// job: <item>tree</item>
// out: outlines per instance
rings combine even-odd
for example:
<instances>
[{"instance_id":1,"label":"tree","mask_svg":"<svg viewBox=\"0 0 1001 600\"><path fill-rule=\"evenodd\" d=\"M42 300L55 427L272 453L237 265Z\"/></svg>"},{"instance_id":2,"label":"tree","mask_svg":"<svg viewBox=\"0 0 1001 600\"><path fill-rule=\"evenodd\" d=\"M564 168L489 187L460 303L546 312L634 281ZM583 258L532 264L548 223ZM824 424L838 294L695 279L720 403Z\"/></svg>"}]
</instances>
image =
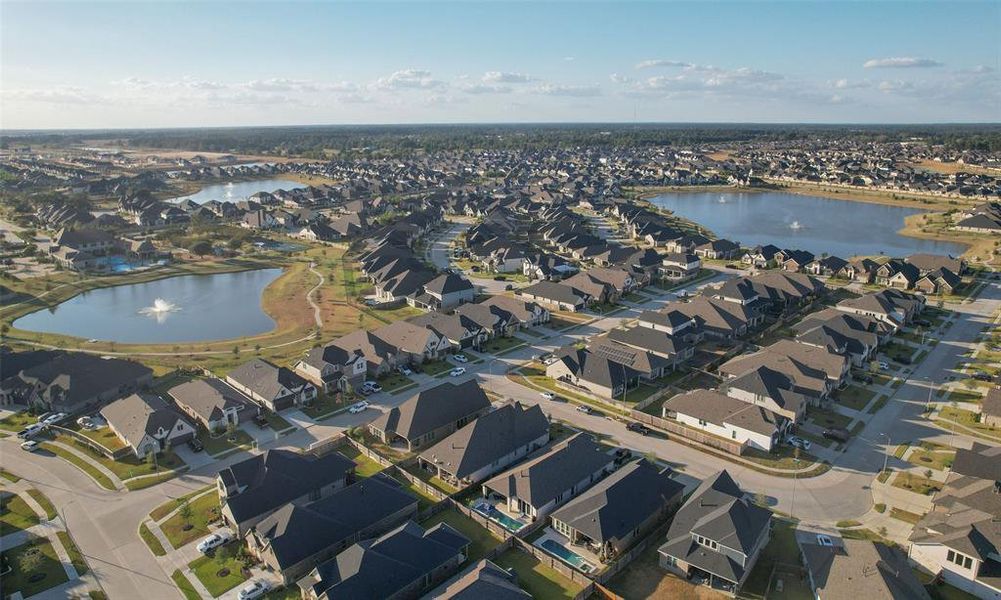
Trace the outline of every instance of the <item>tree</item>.
<instances>
[{"instance_id":1,"label":"tree","mask_svg":"<svg viewBox=\"0 0 1001 600\"><path fill-rule=\"evenodd\" d=\"M212 253L212 244L207 240L199 240L190 247L190 251L199 256L204 256Z\"/></svg>"},{"instance_id":2,"label":"tree","mask_svg":"<svg viewBox=\"0 0 1001 600\"><path fill-rule=\"evenodd\" d=\"M21 554L18 560L18 567L21 572L27 574L31 574L42 565L42 552L36 547L32 547Z\"/></svg>"},{"instance_id":3,"label":"tree","mask_svg":"<svg viewBox=\"0 0 1001 600\"><path fill-rule=\"evenodd\" d=\"M188 500L185 500L180 507L178 511L179 516L181 517L185 524L190 525L190 520L193 515L193 511Z\"/></svg>"}]
</instances>

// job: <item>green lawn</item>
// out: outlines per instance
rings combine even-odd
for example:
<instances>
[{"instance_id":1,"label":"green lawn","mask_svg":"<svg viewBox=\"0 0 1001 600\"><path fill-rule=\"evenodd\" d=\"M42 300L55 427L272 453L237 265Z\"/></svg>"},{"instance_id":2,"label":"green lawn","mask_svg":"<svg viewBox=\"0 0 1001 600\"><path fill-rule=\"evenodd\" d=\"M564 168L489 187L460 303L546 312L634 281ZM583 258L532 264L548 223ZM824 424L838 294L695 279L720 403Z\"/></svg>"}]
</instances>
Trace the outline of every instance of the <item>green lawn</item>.
<instances>
[{"instance_id":1,"label":"green lawn","mask_svg":"<svg viewBox=\"0 0 1001 600\"><path fill-rule=\"evenodd\" d=\"M119 479L123 480L143 475L151 475L162 471L176 469L186 465L174 452L168 450L159 454L155 461L149 460L141 460L132 454L117 460L113 460L87 446L74 438L66 436L57 436L57 440L64 444L69 445L83 453L90 459L100 464L116 475Z\"/></svg>"},{"instance_id":2,"label":"green lawn","mask_svg":"<svg viewBox=\"0 0 1001 600\"><path fill-rule=\"evenodd\" d=\"M0 499L0 535L7 535L19 531L24 530L39 524L39 520L38 516L22 498L16 494L11 494L3 493L2 501Z\"/></svg>"},{"instance_id":3,"label":"green lawn","mask_svg":"<svg viewBox=\"0 0 1001 600\"><path fill-rule=\"evenodd\" d=\"M140 524L139 531L139 535L140 537L155 556L164 556L166 552L161 542L149 528L147 524L144 522Z\"/></svg>"},{"instance_id":4,"label":"green lawn","mask_svg":"<svg viewBox=\"0 0 1001 600\"><path fill-rule=\"evenodd\" d=\"M83 555L67 531L58 531L57 536L68 555L73 566L79 575L83 575L88 572L89 567Z\"/></svg>"},{"instance_id":5,"label":"green lawn","mask_svg":"<svg viewBox=\"0 0 1001 600\"><path fill-rule=\"evenodd\" d=\"M497 565L505 569L512 569L517 573L519 586L529 592L535 600L549 600L572 599L584 586L573 582L558 572L544 565L528 553L513 548L504 552L494 560Z\"/></svg>"},{"instance_id":6,"label":"green lawn","mask_svg":"<svg viewBox=\"0 0 1001 600\"><path fill-rule=\"evenodd\" d=\"M424 363L420 367L423 373L430 376L434 376L445 373L451 370L455 365L445 360L437 360Z\"/></svg>"},{"instance_id":7,"label":"green lawn","mask_svg":"<svg viewBox=\"0 0 1001 600\"><path fill-rule=\"evenodd\" d=\"M417 485L402 477L396 476L395 479L410 492L417 497L418 503L418 510L421 511L439 502L439 500L419 487Z\"/></svg>"},{"instance_id":8,"label":"green lawn","mask_svg":"<svg viewBox=\"0 0 1001 600\"><path fill-rule=\"evenodd\" d=\"M58 446L47 443L43 443L39 445L43 450L47 451L69 462L84 472L93 479L102 487L109 490L115 490L116 488L113 482L101 471L95 467L88 461Z\"/></svg>"},{"instance_id":9,"label":"green lawn","mask_svg":"<svg viewBox=\"0 0 1001 600\"><path fill-rule=\"evenodd\" d=\"M172 573L171 578L186 600L201 600L201 596L179 568Z\"/></svg>"},{"instance_id":10,"label":"green lawn","mask_svg":"<svg viewBox=\"0 0 1001 600\"><path fill-rule=\"evenodd\" d=\"M4 576L3 587L3 594L8 595L19 592L26 598L66 582L68 579L51 543L42 538L30 543L21 545L3 553L4 558L14 568L12 572ZM22 557L29 553L38 553L41 558L39 566L29 573L25 573L18 567ZM38 581L33 582L29 580L38 574L45 575Z\"/></svg>"},{"instance_id":11,"label":"green lawn","mask_svg":"<svg viewBox=\"0 0 1001 600\"><path fill-rule=\"evenodd\" d=\"M219 497L217 492L212 492L189 502L192 513L187 524L180 513L176 513L159 526L174 548L180 548L198 538L210 534L208 524L219 518ZM184 529L189 524L190 528Z\"/></svg>"},{"instance_id":12,"label":"green lawn","mask_svg":"<svg viewBox=\"0 0 1001 600\"><path fill-rule=\"evenodd\" d=\"M875 395L874 391L855 385L851 385L838 392L838 401L844 406L860 412L872 399Z\"/></svg>"},{"instance_id":13,"label":"green lawn","mask_svg":"<svg viewBox=\"0 0 1001 600\"><path fill-rule=\"evenodd\" d=\"M14 474L0 467L0 476L9 481L13 483L17 483L21 478Z\"/></svg>"},{"instance_id":14,"label":"green lawn","mask_svg":"<svg viewBox=\"0 0 1001 600\"><path fill-rule=\"evenodd\" d=\"M354 402L353 398L349 400L345 399L338 403L335 395L319 394L310 406L302 407L302 412L314 419L318 419L334 412L335 411L345 407Z\"/></svg>"},{"instance_id":15,"label":"green lawn","mask_svg":"<svg viewBox=\"0 0 1001 600\"><path fill-rule=\"evenodd\" d=\"M832 410L817 408L810 408L808 412L810 420L820 427L825 428L837 427L838 428L846 428L851 421L851 418L837 413Z\"/></svg>"},{"instance_id":16,"label":"green lawn","mask_svg":"<svg viewBox=\"0 0 1001 600\"><path fill-rule=\"evenodd\" d=\"M131 479L124 482L125 487L130 491L136 491L148 488L168 480L172 479L180 473L178 472L165 471L157 475Z\"/></svg>"},{"instance_id":17,"label":"green lawn","mask_svg":"<svg viewBox=\"0 0 1001 600\"><path fill-rule=\"evenodd\" d=\"M1001 442L1001 431L998 427L990 426L980 423L978 413L958 408L947 407L943 407L939 414L943 418L956 422L966 427L975 431L982 436L996 440ZM938 421L939 425L948 429L953 429L949 423Z\"/></svg>"},{"instance_id":18,"label":"green lawn","mask_svg":"<svg viewBox=\"0 0 1001 600\"><path fill-rule=\"evenodd\" d=\"M26 412L17 412L19 413L14 413L0 420L0 429L14 432L18 432L28 425L37 422L37 418L34 416Z\"/></svg>"},{"instance_id":19,"label":"green lawn","mask_svg":"<svg viewBox=\"0 0 1001 600\"><path fill-rule=\"evenodd\" d=\"M72 427L80 434L92 440L113 452L126 446L125 442L120 439L118 435L113 432L110 427L102 427L97 429L87 430L77 426Z\"/></svg>"},{"instance_id":20,"label":"green lawn","mask_svg":"<svg viewBox=\"0 0 1001 600\"><path fill-rule=\"evenodd\" d=\"M787 519L774 518L772 538L764 549L744 585L741 594L751 598L764 598L773 569L777 563L796 565L800 564L800 551L795 539L795 525ZM813 599L813 595L807 583L799 577L782 577L784 589L781 595L782 599L803 600Z\"/></svg>"},{"instance_id":21,"label":"green lawn","mask_svg":"<svg viewBox=\"0 0 1001 600\"><path fill-rule=\"evenodd\" d=\"M501 540L493 535L490 531L468 517L453 509L448 509L433 516L420 525L426 529L443 522L458 530L471 540L469 551L468 562L472 564L476 562L485 555L488 551L496 546Z\"/></svg>"},{"instance_id":22,"label":"green lawn","mask_svg":"<svg viewBox=\"0 0 1001 600\"><path fill-rule=\"evenodd\" d=\"M49 520L56 518L57 514L56 509L50 500L40 491L34 488L28 488L26 491L41 507L45 512L46 519Z\"/></svg>"},{"instance_id":23,"label":"green lawn","mask_svg":"<svg viewBox=\"0 0 1001 600\"><path fill-rule=\"evenodd\" d=\"M273 590L264 596L263 600L301 600L301 590L293 584L288 587Z\"/></svg>"},{"instance_id":24,"label":"green lawn","mask_svg":"<svg viewBox=\"0 0 1001 600\"><path fill-rule=\"evenodd\" d=\"M786 445L779 445L774 447L772 452L768 453L756 449L750 448L743 454L743 458L764 466L778 469L793 470L806 468L816 462L816 457L805 451L799 450L798 463L796 461L796 449Z\"/></svg>"},{"instance_id":25,"label":"green lawn","mask_svg":"<svg viewBox=\"0 0 1001 600\"><path fill-rule=\"evenodd\" d=\"M293 427L293 424L288 421L278 414L270 411L265 411L264 414L270 428L275 431L278 432L284 431Z\"/></svg>"},{"instance_id":26,"label":"green lawn","mask_svg":"<svg viewBox=\"0 0 1001 600\"><path fill-rule=\"evenodd\" d=\"M890 511L890 515L891 517L905 522L911 524L916 524L921 519L923 515L907 511L894 507Z\"/></svg>"},{"instance_id":27,"label":"green lawn","mask_svg":"<svg viewBox=\"0 0 1001 600\"><path fill-rule=\"evenodd\" d=\"M397 372L393 372L381 378L377 379L377 383L381 386L384 392L392 394L396 392L416 385L412 379Z\"/></svg>"},{"instance_id":28,"label":"green lawn","mask_svg":"<svg viewBox=\"0 0 1001 600\"><path fill-rule=\"evenodd\" d=\"M148 515L155 521L159 521L165 517L185 501L215 488L213 485L196 490L178 498L172 499L160 505L152 510Z\"/></svg>"},{"instance_id":29,"label":"green lawn","mask_svg":"<svg viewBox=\"0 0 1001 600\"><path fill-rule=\"evenodd\" d=\"M513 336L509 337L504 337L496 337L485 342L481 346L481 351L494 354L500 354L518 347L526 345L524 341L519 338Z\"/></svg>"},{"instance_id":30,"label":"green lawn","mask_svg":"<svg viewBox=\"0 0 1001 600\"><path fill-rule=\"evenodd\" d=\"M339 453L353 461L357 464L356 473L359 477L369 477L381 471L386 468L382 464L363 454L352 446L346 446L338 450Z\"/></svg>"},{"instance_id":31,"label":"green lawn","mask_svg":"<svg viewBox=\"0 0 1001 600\"><path fill-rule=\"evenodd\" d=\"M977 391L975 391L964 389L953 389L947 396L946 401L951 402L968 402L977 403L983 400L983 395Z\"/></svg>"},{"instance_id":32,"label":"green lawn","mask_svg":"<svg viewBox=\"0 0 1001 600\"><path fill-rule=\"evenodd\" d=\"M242 448L250 449L253 444L253 438L247 433L241 429L237 429L231 433L225 432L221 434L211 434L207 431L203 430L199 431L198 437L205 447L204 451L213 456L217 456Z\"/></svg>"},{"instance_id":33,"label":"green lawn","mask_svg":"<svg viewBox=\"0 0 1001 600\"><path fill-rule=\"evenodd\" d=\"M629 404L635 404L647 399L653 394L659 391L659 388L643 383L635 388L628 390L625 397L625 402ZM621 400L621 396L615 398Z\"/></svg>"},{"instance_id":34,"label":"green lawn","mask_svg":"<svg viewBox=\"0 0 1001 600\"><path fill-rule=\"evenodd\" d=\"M953 449L943 446L927 443L923 443L921 446L914 448L906 460L910 463L920 467L924 467L936 470L943 470L950 469L955 458L956 453Z\"/></svg>"},{"instance_id":35,"label":"green lawn","mask_svg":"<svg viewBox=\"0 0 1001 600\"><path fill-rule=\"evenodd\" d=\"M244 575L242 571L243 563L233 557L229 557L224 560L218 560L214 557L204 556L192 561L189 565L195 575L213 597L217 597L247 580ZM224 570L229 572L224 574Z\"/></svg>"},{"instance_id":36,"label":"green lawn","mask_svg":"<svg viewBox=\"0 0 1001 600\"><path fill-rule=\"evenodd\" d=\"M942 483L908 472L900 472L893 478L892 485L899 488L908 490L923 495L930 495L942 488Z\"/></svg>"}]
</instances>

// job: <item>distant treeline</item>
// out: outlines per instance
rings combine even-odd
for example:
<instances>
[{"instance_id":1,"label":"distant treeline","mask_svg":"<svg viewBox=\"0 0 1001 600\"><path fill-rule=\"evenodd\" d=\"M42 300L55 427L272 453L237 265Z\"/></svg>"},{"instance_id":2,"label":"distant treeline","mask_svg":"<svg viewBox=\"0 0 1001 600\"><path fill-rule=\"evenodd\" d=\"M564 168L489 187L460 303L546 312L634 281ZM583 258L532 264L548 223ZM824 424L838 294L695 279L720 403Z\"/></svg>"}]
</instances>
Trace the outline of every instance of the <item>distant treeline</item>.
<instances>
[{"instance_id":1,"label":"distant treeline","mask_svg":"<svg viewBox=\"0 0 1001 600\"><path fill-rule=\"evenodd\" d=\"M406 156L419 152L458 150L568 148L584 146L625 147L653 145L684 146L738 142L852 139L858 141L892 142L919 139L958 150L1001 151L1001 124L929 125L670 124L513 124L506 125L313 126L42 132L6 132L0 144L5 148L12 144L59 144L99 141L122 147L168 148L204 152L277 155L322 158L331 151L347 159L372 153Z\"/></svg>"}]
</instances>

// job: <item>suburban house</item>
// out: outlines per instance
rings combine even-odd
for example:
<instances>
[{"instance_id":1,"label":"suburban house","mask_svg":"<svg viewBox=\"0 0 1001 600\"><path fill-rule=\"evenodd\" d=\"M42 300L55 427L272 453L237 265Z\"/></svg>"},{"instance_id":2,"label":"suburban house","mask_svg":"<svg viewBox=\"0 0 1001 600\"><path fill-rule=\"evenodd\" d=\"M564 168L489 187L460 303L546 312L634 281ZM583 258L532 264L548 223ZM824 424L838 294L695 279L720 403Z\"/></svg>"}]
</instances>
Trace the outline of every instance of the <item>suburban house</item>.
<instances>
[{"instance_id":1,"label":"suburban house","mask_svg":"<svg viewBox=\"0 0 1001 600\"><path fill-rule=\"evenodd\" d=\"M988 390L981 403L981 423L993 427L1001 427L1001 387L995 386Z\"/></svg>"},{"instance_id":2,"label":"suburban house","mask_svg":"<svg viewBox=\"0 0 1001 600\"><path fill-rule=\"evenodd\" d=\"M310 349L303 358L296 362L293 368L295 372L326 393L336 390L341 391L347 391L355 388L365 381L369 366L364 353L358 348L348 350L332 342L326 346Z\"/></svg>"},{"instance_id":3,"label":"suburban house","mask_svg":"<svg viewBox=\"0 0 1001 600\"><path fill-rule=\"evenodd\" d=\"M475 293L475 289L469 280L456 274L447 273L438 276L423 284L421 290L411 296L406 297L409 305L426 310L437 310L450 309L473 300Z\"/></svg>"},{"instance_id":4,"label":"suburban house","mask_svg":"<svg viewBox=\"0 0 1001 600\"><path fill-rule=\"evenodd\" d=\"M551 527L569 540L570 545L583 546L599 556L610 560L626 551L634 543L663 521L679 507L684 493L684 485L671 478L668 469L662 470L643 459L626 464L573 499L550 515Z\"/></svg>"},{"instance_id":5,"label":"suburban house","mask_svg":"<svg viewBox=\"0 0 1001 600\"><path fill-rule=\"evenodd\" d=\"M460 314L458 309L450 314L434 311L409 319L410 323L417 326L424 327L438 335L442 339L448 342L451 349L458 350L469 348L479 350L482 343L494 335L493 320L486 326L477 319L468 316L465 312ZM467 306L478 307L474 304L467 304L460 308ZM477 316L485 316L478 313Z\"/></svg>"},{"instance_id":6,"label":"suburban house","mask_svg":"<svg viewBox=\"0 0 1001 600\"><path fill-rule=\"evenodd\" d=\"M687 335L689 328L682 329L679 336L672 335L662 330L646 327L634 327L626 329L612 329L608 334L607 339L621 345L646 352L661 358L667 362L661 374L665 374L676 370L693 357L695 352L695 344L690 342ZM653 379L658 377L647 375L647 379ZM693 335L697 337L697 333L693 332Z\"/></svg>"},{"instance_id":7,"label":"suburban house","mask_svg":"<svg viewBox=\"0 0 1001 600\"><path fill-rule=\"evenodd\" d=\"M542 281L520 289L516 292L519 296L537 302L554 310L574 312L582 310L593 301L592 296L568 285L546 281Z\"/></svg>"},{"instance_id":8,"label":"suburban house","mask_svg":"<svg viewBox=\"0 0 1001 600\"><path fill-rule=\"evenodd\" d=\"M217 378L206 378L193 380L173 387L167 392L181 410L208 430L212 432L225 430L253 418L259 412L259 408L246 396Z\"/></svg>"},{"instance_id":9,"label":"suburban house","mask_svg":"<svg viewBox=\"0 0 1001 600\"><path fill-rule=\"evenodd\" d=\"M703 258L715 260L731 260L737 257L740 253L741 248L739 243L725 239L716 239L702 244L695 247L693 251L694 254Z\"/></svg>"},{"instance_id":10,"label":"suburban house","mask_svg":"<svg viewBox=\"0 0 1001 600\"><path fill-rule=\"evenodd\" d=\"M637 385L641 372L613 359L605 352L593 352L589 349L581 349L572 346L561 349L556 355L556 359L546 367L546 376L576 388L580 388L603 398L612 398L622 395L628 387ZM623 360L635 359L636 352L629 352L629 357Z\"/></svg>"},{"instance_id":11,"label":"suburban house","mask_svg":"<svg viewBox=\"0 0 1001 600\"><path fill-rule=\"evenodd\" d=\"M916 315L923 311L925 304L925 300L923 296L892 289L882 290L883 291L863 295L859 297L842 300L835 307L842 311L867 316L885 322L898 329L911 322Z\"/></svg>"},{"instance_id":12,"label":"suburban house","mask_svg":"<svg viewBox=\"0 0 1001 600\"><path fill-rule=\"evenodd\" d=\"M674 281L688 279L697 276L700 271L702 265L701 260L698 255L685 253L671 253L663 255L662 262L659 273L662 278Z\"/></svg>"},{"instance_id":13,"label":"suburban house","mask_svg":"<svg viewBox=\"0 0 1001 600\"><path fill-rule=\"evenodd\" d=\"M305 504L287 503L255 525L246 536L247 547L251 554L280 576L285 584L291 584L308 573L318 564L327 560L360 540L376 537L415 517L418 510L418 500L389 476L380 473L335 491L327 497Z\"/></svg>"},{"instance_id":14,"label":"suburban house","mask_svg":"<svg viewBox=\"0 0 1001 600\"><path fill-rule=\"evenodd\" d=\"M646 310L641 313L637 321L637 325L666 333L672 337L676 337L692 342L701 341L702 333L695 318L681 311L668 308L658 311Z\"/></svg>"},{"instance_id":15,"label":"suburban house","mask_svg":"<svg viewBox=\"0 0 1001 600\"><path fill-rule=\"evenodd\" d=\"M656 319L648 313L668 315L677 314L671 317L672 327L681 326L688 321L692 321L695 329L699 334L697 342L703 335L728 344L744 336L763 321L763 315L740 303L730 302L716 298L699 295L686 302L675 301L669 303L655 313L644 311L640 317L639 324L645 326L660 326ZM674 334L672 329L664 329L670 333Z\"/></svg>"},{"instance_id":16,"label":"suburban house","mask_svg":"<svg viewBox=\"0 0 1001 600\"><path fill-rule=\"evenodd\" d=\"M133 452L140 459L151 453L158 453L178 444L186 442L195 436L197 430L183 416L159 396L150 394L133 394L106 405L100 412L110 428Z\"/></svg>"},{"instance_id":17,"label":"suburban house","mask_svg":"<svg viewBox=\"0 0 1001 600\"><path fill-rule=\"evenodd\" d=\"M719 390L732 398L761 407L786 419L797 425L806 414L808 406L816 404L820 398L795 391L795 384L791 378L782 373L764 366L759 366L743 374L725 381Z\"/></svg>"},{"instance_id":18,"label":"suburban house","mask_svg":"<svg viewBox=\"0 0 1001 600\"><path fill-rule=\"evenodd\" d=\"M514 331L526 327L532 327L548 323L551 317L550 311L536 302L527 302L520 298L501 295L495 295L477 304L487 308L492 312L499 315L506 321L511 323Z\"/></svg>"},{"instance_id":19,"label":"suburban house","mask_svg":"<svg viewBox=\"0 0 1001 600\"><path fill-rule=\"evenodd\" d=\"M278 367L261 359L254 359L233 369L226 377L226 382L268 410L274 412L310 404L315 400L317 392L315 386L286 367Z\"/></svg>"},{"instance_id":20,"label":"suburban house","mask_svg":"<svg viewBox=\"0 0 1001 600\"><path fill-rule=\"evenodd\" d=\"M479 599L496 600L532 600L532 596L518 586L518 579L517 574L513 569L509 571L504 569L487 559L481 559L480 561L432 591L424 597L428 600L475 600Z\"/></svg>"},{"instance_id":21,"label":"suburban house","mask_svg":"<svg viewBox=\"0 0 1001 600\"><path fill-rule=\"evenodd\" d=\"M659 562L662 567L687 579L696 579L717 590L735 596L746 579L770 537L772 512L749 501L727 471L723 470L703 481L676 513L669 529L666 543L659 548Z\"/></svg>"},{"instance_id":22,"label":"suburban house","mask_svg":"<svg viewBox=\"0 0 1001 600\"><path fill-rule=\"evenodd\" d=\"M396 365L409 364L420 364L424 362L437 359L450 348L449 340L439 335L429 328L405 321L396 321L372 331L372 334L381 341L384 346L392 349Z\"/></svg>"},{"instance_id":23,"label":"suburban house","mask_svg":"<svg viewBox=\"0 0 1001 600\"><path fill-rule=\"evenodd\" d=\"M533 521L545 516L557 507L571 499L615 469L614 457L607 449L596 443L590 435L580 433L543 450L540 454L513 468L484 482L483 493L488 500L499 500L511 514L527 516Z\"/></svg>"},{"instance_id":24,"label":"suburban house","mask_svg":"<svg viewBox=\"0 0 1001 600\"><path fill-rule=\"evenodd\" d=\"M737 377L749 371L763 366L783 374L794 383L794 391L826 400L831 392L845 384L848 376L850 362L846 356L830 352L827 348L804 344L794 340L783 339L752 353L734 357L719 367L719 373L727 377Z\"/></svg>"},{"instance_id":25,"label":"suburban house","mask_svg":"<svg viewBox=\"0 0 1001 600\"><path fill-rule=\"evenodd\" d=\"M329 600L348 598L360 600L403 599L417 598L452 576L466 559L471 541L455 529L442 522L426 530L411 520L376 538L356 543L329 560L320 564L298 582L304 600Z\"/></svg>"},{"instance_id":26,"label":"suburban house","mask_svg":"<svg viewBox=\"0 0 1001 600\"><path fill-rule=\"evenodd\" d=\"M753 404L712 390L697 389L673 396L662 404L662 418L675 420L693 430L706 432L722 438L735 441L743 447L748 447L768 452L777 444L789 425L789 420L759 405ZM698 435L687 436L699 440Z\"/></svg>"},{"instance_id":27,"label":"suburban house","mask_svg":"<svg viewBox=\"0 0 1001 600\"><path fill-rule=\"evenodd\" d=\"M613 303L617 301L620 296L619 291L611 284L591 273L593 270L583 271L564 280L559 285L567 286L578 292L586 295L598 303L608 302Z\"/></svg>"},{"instance_id":28,"label":"suburban house","mask_svg":"<svg viewBox=\"0 0 1001 600\"><path fill-rule=\"evenodd\" d=\"M329 357L336 362L340 360L339 356L352 365L349 371L354 379L354 356L363 356L368 374L374 377L381 377L397 367L397 349L368 330L359 329L351 333L331 341L327 346L336 348ZM336 373L337 369L332 362L331 367L325 370L329 373ZM303 365L303 370L308 372L315 368ZM340 372L344 372L345 364L340 364ZM330 379L335 379L338 384L342 381L331 375ZM350 383L351 379L347 379L344 384Z\"/></svg>"},{"instance_id":29,"label":"suburban house","mask_svg":"<svg viewBox=\"0 0 1001 600\"><path fill-rule=\"evenodd\" d=\"M303 503L318 500L349 484L354 478L355 463L341 454L332 452L321 457L283 449L271 449L263 453L226 467L217 474L217 486L222 507L221 517L241 538L252 527L287 503Z\"/></svg>"},{"instance_id":30,"label":"suburban house","mask_svg":"<svg viewBox=\"0 0 1001 600\"><path fill-rule=\"evenodd\" d=\"M0 404L5 405L17 404L36 407L44 411L58 411L73 414L97 409L108 402L146 388L152 383L153 371L139 362L111 358L105 359L98 356L84 353L55 351L13 352L2 354L5 378L0 383Z\"/></svg>"},{"instance_id":31,"label":"suburban house","mask_svg":"<svg viewBox=\"0 0 1001 600\"><path fill-rule=\"evenodd\" d=\"M412 452L449 435L490 410L492 404L474 378L459 384L447 382L423 391L400 405L387 410L367 426L372 434L388 445L402 445L408 452Z\"/></svg>"},{"instance_id":32,"label":"suburban house","mask_svg":"<svg viewBox=\"0 0 1001 600\"><path fill-rule=\"evenodd\" d=\"M927 571L942 578L945 582L983 600L995 600L1001 597L1001 529L997 526L1001 518L1001 448L975 443L971 449L957 449L955 460L943 488L934 495L932 508L915 526L910 538L909 558Z\"/></svg>"},{"instance_id":33,"label":"suburban house","mask_svg":"<svg viewBox=\"0 0 1001 600\"><path fill-rule=\"evenodd\" d=\"M931 597L917 577L901 551L894 547L865 540L835 539L831 545L821 544L812 541L800 542L800 547L811 587L816 598L823 600L856 598L898 600L931 600Z\"/></svg>"},{"instance_id":34,"label":"suburban house","mask_svg":"<svg viewBox=\"0 0 1001 600\"><path fill-rule=\"evenodd\" d=\"M459 487L480 482L505 468L545 445L549 440L549 422L539 405L525 407L517 402L507 404L474 420L420 454L419 461L422 468Z\"/></svg>"}]
</instances>

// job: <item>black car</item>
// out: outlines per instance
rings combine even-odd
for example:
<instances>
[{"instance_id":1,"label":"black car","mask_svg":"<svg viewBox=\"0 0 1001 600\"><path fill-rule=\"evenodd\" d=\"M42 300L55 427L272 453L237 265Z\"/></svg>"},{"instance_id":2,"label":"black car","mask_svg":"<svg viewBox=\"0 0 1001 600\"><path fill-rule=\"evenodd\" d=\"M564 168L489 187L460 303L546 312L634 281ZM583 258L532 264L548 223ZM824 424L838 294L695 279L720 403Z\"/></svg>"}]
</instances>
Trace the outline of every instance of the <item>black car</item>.
<instances>
[{"instance_id":1,"label":"black car","mask_svg":"<svg viewBox=\"0 0 1001 600\"><path fill-rule=\"evenodd\" d=\"M841 428L831 428L823 430L823 437L827 439L843 443L848 441L850 437L850 433L847 429Z\"/></svg>"},{"instance_id":2,"label":"black car","mask_svg":"<svg viewBox=\"0 0 1001 600\"><path fill-rule=\"evenodd\" d=\"M204 446L202 442L197 438L193 438L188 441L188 447L194 452L200 452L204 450Z\"/></svg>"},{"instance_id":3,"label":"black car","mask_svg":"<svg viewBox=\"0 0 1001 600\"><path fill-rule=\"evenodd\" d=\"M636 422L631 422L626 426L627 430L646 435L650 433L650 429L642 423Z\"/></svg>"},{"instance_id":4,"label":"black car","mask_svg":"<svg viewBox=\"0 0 1001 600\"><path fill-rule=\"evenodd\" d=\"M493 280L498 281L506 281L506 277L502 275L498 275L498 276L493 277Z\"/></svg>"},{"instance_id":5,"label":"black car","mask_svg":"<svg viewBox=\"0 0 1001 600\"><path fill-rule=\"evenodd\" d=\"M266 428L269 424L267 419L264 414L259 414L254 417L254 422L261 428Z\"/></svg>"},{"instance_id":6,"label":"black car","mask_svg":"<svg viewBox=\"0 0 1001 600\"><path fill-rule=\"evenodd\" d=\"M982 371L977 372L972 375L974 379L982 381L991 381L992 377L989 373Z\"/></svg>"}]
</instances>

